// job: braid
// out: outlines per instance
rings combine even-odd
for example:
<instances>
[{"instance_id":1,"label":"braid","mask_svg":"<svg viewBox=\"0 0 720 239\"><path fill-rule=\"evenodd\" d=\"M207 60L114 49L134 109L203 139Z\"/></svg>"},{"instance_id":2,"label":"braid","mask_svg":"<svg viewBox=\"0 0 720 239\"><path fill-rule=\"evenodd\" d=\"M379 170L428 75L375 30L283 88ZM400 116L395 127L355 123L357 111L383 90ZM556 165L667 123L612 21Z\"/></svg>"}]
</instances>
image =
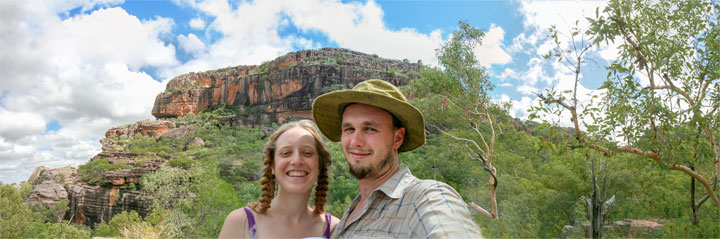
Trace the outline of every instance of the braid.
<instances>
[{"instance_id":1,"label":"braid","mask_svg":"<svg viewBox=\"0 0 720 239\"><path fill-rule=\"evenodd\" d=\"M252 206L254 210L259 213L264 213L270 206L271 202L274 197L275 188L275 177L272 173L272 166L268 166L264 168L263 177L261 181L262 189L261 196L258 203L254 203ZM265 159L265 165L269 165L269 160Z\"/></svg>"},{"instance_id":2,"label":"braid","mask_svg":"<svg viewBox=\"0 0 720 239\"><path fill-rule=\"evenodd\" d=\"M325 160L320 159L325 162L322 162L320 166L320 172L318 176L317 185L315 190L314 207L314 214L318 214L325 212L324 205L326 202L326 198L329 185L328 174L328 167L330 163L329 157Z\"/></svg>"}]
</instances>

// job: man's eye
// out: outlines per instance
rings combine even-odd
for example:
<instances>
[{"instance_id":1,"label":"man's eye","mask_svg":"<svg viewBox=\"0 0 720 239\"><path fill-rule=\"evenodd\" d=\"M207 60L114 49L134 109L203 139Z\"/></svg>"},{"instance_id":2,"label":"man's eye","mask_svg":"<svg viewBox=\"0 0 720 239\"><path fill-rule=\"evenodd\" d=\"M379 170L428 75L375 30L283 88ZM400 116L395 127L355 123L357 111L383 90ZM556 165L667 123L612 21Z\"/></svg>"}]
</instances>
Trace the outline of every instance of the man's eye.
<instances>
[{"instance_id":1,"label":"man's eye","mask_svg":"<svg viewBox=\"0 0 720 239\"><path fill-rule=\"evenodd\" d=\"M346 128L342 131L345 132L350 132L354 131L354 128Z\"/></svg>"},{"instance_id":2,"label":"man's eye","mask_svg":"<svg viewBox=\"0 0 720 239\"><path fill-rule=\"evenodd\" d=\"M366 130L370 132L376 132L377 130L373 128L367 128Z\"/></svg>"}]
</instances>

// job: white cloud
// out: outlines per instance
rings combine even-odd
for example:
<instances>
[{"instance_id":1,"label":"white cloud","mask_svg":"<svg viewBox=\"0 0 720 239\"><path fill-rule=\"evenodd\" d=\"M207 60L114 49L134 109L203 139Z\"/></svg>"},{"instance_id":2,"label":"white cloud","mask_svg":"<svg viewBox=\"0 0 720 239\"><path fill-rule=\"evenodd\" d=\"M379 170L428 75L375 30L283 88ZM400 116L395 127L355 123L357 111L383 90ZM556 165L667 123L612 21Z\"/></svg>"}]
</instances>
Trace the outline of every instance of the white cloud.
<instances>
[{"instance_id":1,"label":"white cloud","mask_svg":"<svg viewBox=\"0 0 720 239\"><path fill-rule=\"evenodd\" d=\"M505 32L502 28L493 24L485 35L482 40L482 44L474 50L476 56L479 64L485 67L489 67L493 64L498 64L502 65L507 63L511 61L511 57L504 49L503 41Z\"/></svg>"},{"instance_id":2,"label":"white cloud","mask_svg":"<svg viewBox=\"0 0 720 239\"><path fill-rule=\"evenodd\" d=\"M16 140L28 135L43 133L45 130L46 121L41 115L25 112L13 112L0 108L0 118L3 119L0 123L0 137L9 139L10 140Z\"/></svg>"},{"instance_id":3,"label":"white cloud","mask_svg":"<svg viewBox=\"0 0 720 239\"><path fill-rule=\"evenodd\" d=\"M242 2L232 6L225 0L215 0L203 1L187 0L180 3L198 10L213 20L207 23L208 34L218 33L221 37L212 43L206 43L205 52L197 54L193 59L179 66L166 69L160 72L162 77L170 78L183 73L201 71L242 64L257 64L294 50L296 47L305 48L315 48L321 46L311 40L295 35L280 36L279 32L292 25L302 32L319 32L341 47L394 59L407 59L411 61L421 60L426 64L435 62L435 50L443 41L440 29L427 34L419 33L414 29L406 28L398 30L389 30L383 21L383 11L374 1L345 3L335 0L287 1L264 1ZM496 46L503 36L503 29L494 26L492 36L488 38L488 46ZM501 56L492 58L496 61L505 59Z\"/></svg>"},{"instance_id":4,"label":"white cloud","mask_svg":"<svg viewBox=\"0 0 720 239\"><path fill-rule=\"evenodd\" d=\"M364 4L358 3L343 3L331 0L315 0L313 1L287 1L285 10L291 19L293 24L303 31L319 31L327 35L330 40L336 42L339 46L371 54L377 54L382 57L397 59L402 59L406 58L411 61L421 60L427 64L435 62L435 54L434 49L438 48L443 41L440 29L427 34L418 33L415 29L405 28L395 31L388 29L383 21L383 10L373 1L369 1Z\"/></svg>"},{"instance_id":5,"label":"white cloud","mask_svg":"<svg viewBox=\"0 0 720 239\"><path fill-rule=\"evenodd\" d=\"M508 77L512 78L516 77L517 73L513 69L509 68L507 68L500 74L502 75L498 76L499 79L504 80L508 78Z\"/></svg>"},{"instance_id":6,"label":"white cloud","mask_svg":"<svg viewBox=\"0 0 720 239\"><path fill-rule=\"evenodd\" d=\"M99 138L103 137L106 130L112 127L151 117L150 112L154 98L163 88L162 84L140 70L144 67L159 68L180 64L175 57L175 46L163 43L174 23L170 18L158 18L142 21L120 8L106 8L90 11L95 5L108 6L113 4L102 1L75 3L0 1L3 23L0 27L0 83L3 93L0 103L0 163L0 182L17 182L26 179L34 167L42 165L51 167L74 166L86 162L100 150ZM77 15L64 19L58 17L77 7L88 8ZM57 121L63 128L45 133L45 125L50 121ZM5 15L7 9L13 10L12 14Z\"/></svg>"},{"instance_id":7,"label":"white cloud","mask_svg":"<svg viewBox=\"0 0 720 239\"><path fill-rule=\"evenodd\" d=\"M198 17L191 19L189 22L190 27L193 29L197 30L201 30L205 28L205 22L202 18Z\"/></svg>"},{"instance_id":8,"label":"white cloud","mask_svg":"<svg viewBox=\"0 0 720 239\"><path fill-rule=\"evenodd\" d=\"M205 44L195 35L191 33L187 35L189 36L181 35L183 34L177 36L178 44L179 44L179 48L186 52L195 54L201 52L205 49Z\"/></svg>"}]
</instances>

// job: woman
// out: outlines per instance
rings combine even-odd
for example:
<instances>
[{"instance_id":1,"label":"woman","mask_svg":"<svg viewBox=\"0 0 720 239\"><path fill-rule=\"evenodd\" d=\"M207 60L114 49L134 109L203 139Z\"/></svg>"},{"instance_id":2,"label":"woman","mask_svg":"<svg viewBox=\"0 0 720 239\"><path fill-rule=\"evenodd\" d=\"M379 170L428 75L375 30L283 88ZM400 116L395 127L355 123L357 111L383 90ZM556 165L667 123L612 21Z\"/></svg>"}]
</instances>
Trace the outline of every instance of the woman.
<instances>
[{"instance_id":1,"label":"woman","mask_svg":"<svg viewBox=\"0 0 720 239\"><path fill-rule=\"evenodd\" d=\"M339 219L324 211L328 186L328 168L331 164L330 155L325 146L321 137L313 123L308 119L284 124L276 130L265 145L262 185L262 194L258 203L251 203L246 207L235 210L228 215L219 236L221 238L281 238L320 237L329 238ZM314 208L309 208L308 203L312 189L317 181L317 186L315 190ZM276 183L278 187L276 196L274 195Z\"/></svg>"}]
</instances>

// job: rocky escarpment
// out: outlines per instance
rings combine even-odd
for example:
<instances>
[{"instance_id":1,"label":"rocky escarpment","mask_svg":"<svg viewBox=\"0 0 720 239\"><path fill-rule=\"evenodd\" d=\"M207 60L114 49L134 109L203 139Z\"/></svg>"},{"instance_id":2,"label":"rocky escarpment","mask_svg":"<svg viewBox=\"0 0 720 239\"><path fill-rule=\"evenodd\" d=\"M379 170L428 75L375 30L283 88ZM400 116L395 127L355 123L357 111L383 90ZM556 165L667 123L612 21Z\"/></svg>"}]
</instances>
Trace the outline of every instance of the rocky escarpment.
<instances>
[{"instance_id":1,"label":"rocky escarpment","mask_svg":"<svg viewBox=\"0 0 720 239\"><path fill-rule=\"evenodd\" d=\"M412 63L407 61L382 59L376 56L343 49L324 48L319 50L305 50L291 53L260 65L232 67L211 71L181 75L169 81L164 92L160 93L156 98L152 113L156 118L168 118L194 114L217 105L233 105L237 110L237 119L248 125L274 122L281 123L290 117L311 118L311 108L313 99L322 94L333 90L349 88L364 80L371 79L382 79L397 85L405 85L410 80L418 77L417 73L422 67L422 62Z\"/></svg>"},{"instance_id":2,"label":"rocky escarpment","mask_svg":"<svg viewBox=\"0 0 720 239\"><path fill-rule=\"evenodd\" d=\"M103 149L104 150L89 160L105 160L112 165L131 165L129 168L103 172L98 182L90 184L82 180L76 168L69 167L53 169L42 166L36 168L28 181L33 183L33 190L26 200L26 204L40 204L49 207L63 200L69 200L69 211L62 217L75 223L92 226L102 221L108 221L115 215L125 211L135 210L143 217L150 212L149 206L142 198L136 187L142 176L156 170L170 159L178 156L167 154L142 153L130 152L122 146L122 141L138 136L151 136L155 138L168 137L183 137L194 130L193 126L188 126L183 123L177 123L170 121L143 120L136 123L112 128L106 132L106 138L100 139Z\"/></svg>"}]
</instances>

